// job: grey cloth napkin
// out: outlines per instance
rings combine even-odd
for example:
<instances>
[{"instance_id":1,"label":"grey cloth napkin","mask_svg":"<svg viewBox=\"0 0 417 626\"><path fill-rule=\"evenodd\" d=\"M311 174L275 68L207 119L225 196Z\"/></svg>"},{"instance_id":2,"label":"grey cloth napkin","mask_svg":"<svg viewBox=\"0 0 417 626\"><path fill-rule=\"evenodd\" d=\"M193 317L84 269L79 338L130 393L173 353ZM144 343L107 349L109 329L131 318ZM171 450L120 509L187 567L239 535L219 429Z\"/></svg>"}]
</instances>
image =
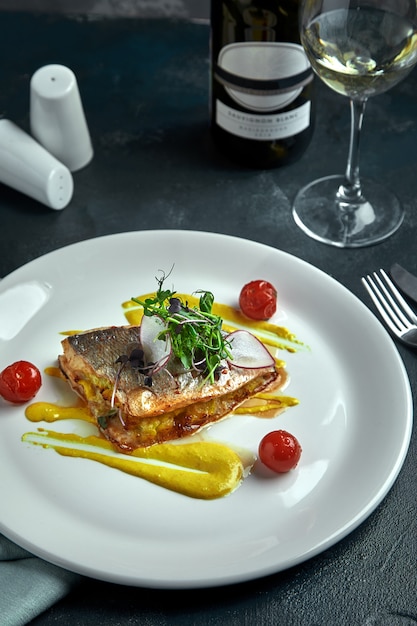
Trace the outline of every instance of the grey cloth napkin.
<instances>
[{"instance_id":1,"label":"grey cloth napkin","mask_svg":"<svg viewBox=\"0 0 417 626\"><path fill-rule=\"evenodd\" d=\"M0 626L23 626L64 597L83 577L49 563L33 555L15 544L0 534Z\"/></svg>"}]
</instances>

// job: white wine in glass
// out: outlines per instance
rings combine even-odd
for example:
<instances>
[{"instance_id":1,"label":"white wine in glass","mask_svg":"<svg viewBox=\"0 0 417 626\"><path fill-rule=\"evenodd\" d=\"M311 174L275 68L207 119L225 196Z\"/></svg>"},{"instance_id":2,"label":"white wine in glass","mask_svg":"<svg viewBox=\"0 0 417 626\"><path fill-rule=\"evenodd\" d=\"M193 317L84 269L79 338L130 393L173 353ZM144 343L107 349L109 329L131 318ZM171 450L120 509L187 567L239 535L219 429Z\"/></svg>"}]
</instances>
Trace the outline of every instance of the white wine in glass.
<instances>
[{"instance_id":1,"label":"white wine in glass","mask_svg":"<svg viewBox=\"0 0 417 626\"><path fill-rule=\"evenodd\" d=\"M396 196L377 181L365 180L361 181L359 173L359 144L365 106L369 97L377 95L391 88L406 77L417 62L417 0L304 0L300 10L300 26L301 40L314 71L327 86L350 99L351 115L351 130L348 160L345 174L329 176L310 183L297 194L293 207L293 216L299 227L312 238L339 247L360 247L380 242L394 233L403 222L403 210Z\"/></svg>"}]
</instances>

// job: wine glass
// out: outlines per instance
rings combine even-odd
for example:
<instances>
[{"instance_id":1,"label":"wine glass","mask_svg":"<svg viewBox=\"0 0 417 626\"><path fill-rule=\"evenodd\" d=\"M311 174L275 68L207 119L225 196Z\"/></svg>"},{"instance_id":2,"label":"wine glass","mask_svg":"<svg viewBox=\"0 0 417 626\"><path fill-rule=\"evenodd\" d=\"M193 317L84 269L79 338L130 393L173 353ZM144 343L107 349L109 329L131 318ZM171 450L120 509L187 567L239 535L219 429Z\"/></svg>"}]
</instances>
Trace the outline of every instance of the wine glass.
<instances>
[{"instance_id":1,"label":"wine glass","mask_svg":"<svg viewBox=\"0 0 417 626\"><path fill-rule=\"evenodd\" d=\"M359 180L359 148L361 129L365 108L368 98L388 90L407 76L417 62L417 33L416 0L304 0L300 12L300 33L303 46L314 70L324 83L337 92L350 98L351 120L350 142L347 165L345 174L329 176L310 183L297 194L293 207L293 216L298 226L311 237L322 242L340 247L361 247L382 241L395 232L401 224L404 216L402 207L396 197L379 182L370 180Z\"/></svg>"}]
</instances>

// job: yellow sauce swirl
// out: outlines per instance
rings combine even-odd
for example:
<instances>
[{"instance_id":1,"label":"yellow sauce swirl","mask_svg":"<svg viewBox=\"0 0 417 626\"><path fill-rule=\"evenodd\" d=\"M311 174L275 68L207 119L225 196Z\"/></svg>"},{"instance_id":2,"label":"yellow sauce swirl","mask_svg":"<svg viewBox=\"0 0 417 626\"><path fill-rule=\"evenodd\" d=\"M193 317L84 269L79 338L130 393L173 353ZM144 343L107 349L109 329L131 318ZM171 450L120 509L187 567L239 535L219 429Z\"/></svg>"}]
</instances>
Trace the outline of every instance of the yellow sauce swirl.
<instances>
[{"instance_id":1,"label":"yellow sauce swirl","mask_svg":"<svg viewBox=\"0 0 417 626\"><path fill-rule=\"evenodd\" d=\"M222 497L235 490L241 482L244 472L244 465L239 455L226 445L205 441L197 441L193 443L169 444L160 444L145 448L138 448L129 455L124 455L116 452L111 443L101 437L93 435L82 437L76 434L60 433L39 428L37 432L28 432L23 435L22 440L26 442L52 448L61 455L90 459L190 497L202 499L213 499ZM27 406L25 413L26 418L33 423L46 422L50 423L68 419L78 419L95 425L96 421L85 406L62 407L55 404L43 402L36 402ZM139 463L138 458L160 461L162 465L153 463L149 464ZM249 470L256 458L252 458L244 464Z\"/></svg>"},{"instance_id":2,"label":"yellow sauce swirl","mask_svg":"<svg viewBox=\"0 0 417 626\"><path fill-rule=\"evenodd\" d=\"M203 499L213 499L222 497L236 489L243 477L243 465L239 455L227 446L213 442L200 441L180 445L172 444L163 444L135 450L131 455L124 455L114 452L112 445L99 437L94 436L84 437L74 434L64 434L40 429L37 433L30 432L23 435L23 441L54 449L61 455L92 460L182 494L189 497ZM144 462L140 458L149 462Z\"/></svg>"}]
</instances>

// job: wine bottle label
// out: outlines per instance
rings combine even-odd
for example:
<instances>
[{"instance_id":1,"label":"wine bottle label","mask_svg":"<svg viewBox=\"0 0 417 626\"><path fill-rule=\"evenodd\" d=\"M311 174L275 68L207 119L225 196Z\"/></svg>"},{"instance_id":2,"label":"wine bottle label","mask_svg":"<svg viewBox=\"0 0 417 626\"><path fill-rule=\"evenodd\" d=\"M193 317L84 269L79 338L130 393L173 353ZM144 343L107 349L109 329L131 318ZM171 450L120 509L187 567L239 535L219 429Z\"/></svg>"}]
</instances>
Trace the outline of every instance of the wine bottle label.
<instances>
[{"instance_id":1,"label":"wine bottle label","mask_svg":"<svg viewBox=\"0 0 417 626\"><path fill-rule=\"evenodd\" d=\"M310 121L311 102L308 101L298 108L286 112L263 115L258 115L254 113L237 110L223 104L220 100L216 100L216 121L219 126L230 133L241 137L256 140L274 140L287 138L297 134L308 128Z\"/></svg>"},{"instance_id":2,"label":"wine bottle label","mask_svg":"<svg viewBox=\"0 0 417 626\"><path fill-rule=\"evenodd\" d=\"M221 49L218 58L214 73L215 77L224 87L231 98L246 108L257 112L272 111L285 107L297 98L304 86L313 79L313 72L302 46L294 43L256 42L251 41L229 44Z\"/></svg>"},{"instance_id":3,"label":"wine bottle label","mask_svg":"<svg viewBox=\"0 0 417 626\"><path fill-rule=\"evenodd\" d=\"M245 138L265 140L280 139L299 133L306 129L310 123L310 101L299 107L279 114L278 111L287 107L300 95L303 89L313 78L312 69L301 45L290 43L282 43L254 41L234 43L221 48L214 72L215 79L221 83L229 96L241 108L237 109L226 105L218 100L216 104L216 121L219 126L231 133Z\"/></svg>"}]
</instances>

